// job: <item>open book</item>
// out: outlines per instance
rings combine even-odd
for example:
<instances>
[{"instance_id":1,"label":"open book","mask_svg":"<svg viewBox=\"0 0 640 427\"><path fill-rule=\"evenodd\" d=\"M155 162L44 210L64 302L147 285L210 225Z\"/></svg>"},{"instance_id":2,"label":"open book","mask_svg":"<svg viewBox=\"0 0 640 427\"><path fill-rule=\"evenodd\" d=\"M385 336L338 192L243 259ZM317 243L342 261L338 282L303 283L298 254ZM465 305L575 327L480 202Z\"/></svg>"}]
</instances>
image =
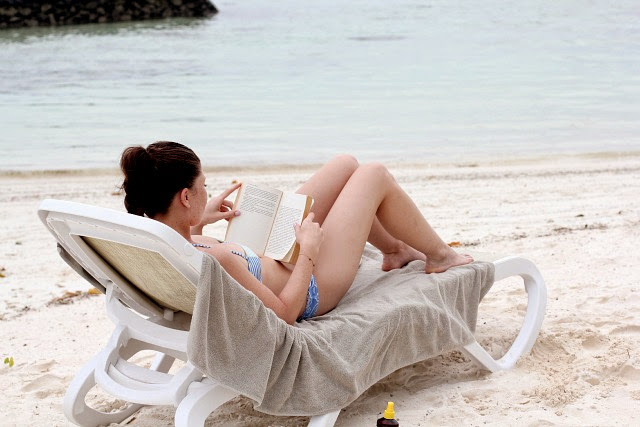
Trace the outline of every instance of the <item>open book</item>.
<instances>
[{"instance_id":1,"label":"open book","mask_svg":"<svg viewBox=\"0 0 640 427\"><path fill-rule=\"evenodd\" d=\"M240 211L242 215L232 218L229 222L226 233L225 241L246 245L258 255L289 263L295 263L299 253L299 246L296 241L294 226L296 222L300 224L309 212L313 199L309 196L282 191L250 183L243 183L238 192L233 208Z\"/></svg>"}]
</instances>

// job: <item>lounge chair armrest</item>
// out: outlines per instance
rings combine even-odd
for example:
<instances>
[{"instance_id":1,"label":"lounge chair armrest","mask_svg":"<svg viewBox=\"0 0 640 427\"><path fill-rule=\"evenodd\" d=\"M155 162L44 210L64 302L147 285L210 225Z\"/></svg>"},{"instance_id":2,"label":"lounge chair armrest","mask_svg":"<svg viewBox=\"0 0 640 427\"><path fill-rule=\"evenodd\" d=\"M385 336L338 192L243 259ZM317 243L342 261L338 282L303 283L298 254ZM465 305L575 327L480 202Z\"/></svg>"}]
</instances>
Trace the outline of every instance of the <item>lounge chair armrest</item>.
<instances>
[{"instance_id":1,"label":"lounge chair armrest","mask_svg":"<svg viewBox=\"0 0 640 427\"><path fill-rule=\"evenodd\" d=\"M464 353L477 363L493 372L512 368L520 357L530 351L537 337L542 324L546 308L547 292L543 278L536 266L529 260L515 256L511 256L494 261L495 267L495 281L499 281L509 277L516 276L522 277L528 297L528 302L524 320L521 329L509 350L498 361L492 357L475 341L463 348Z\"/></svg>"}]
</instances>

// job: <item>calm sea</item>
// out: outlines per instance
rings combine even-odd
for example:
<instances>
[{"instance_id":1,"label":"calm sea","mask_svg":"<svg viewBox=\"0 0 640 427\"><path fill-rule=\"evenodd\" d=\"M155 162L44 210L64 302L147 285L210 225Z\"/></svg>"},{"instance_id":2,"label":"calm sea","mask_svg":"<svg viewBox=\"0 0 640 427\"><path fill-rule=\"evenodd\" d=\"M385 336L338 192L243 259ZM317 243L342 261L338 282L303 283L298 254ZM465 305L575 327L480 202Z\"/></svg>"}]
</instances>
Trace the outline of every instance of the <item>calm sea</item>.
<instances>
[{"instance_id":1,"label":"calm sea","mask_svg":"<svg viewBox=\"0 0 640 427\"><path fill-rule=\"evenodd\" d=\"M538 0L534 1L408 0L326 0L319 2L292 0L218 0L219 16L204 20L171 20L116 24L0 31L0 171L115 167L123 147L162 139L180 141L194 148L207 165L247 164L318 163L338 152L351 152L366 160L403 161L461 161L483 157L640 150L640 3L636 0Z\"/></svg>"}]
</instances>

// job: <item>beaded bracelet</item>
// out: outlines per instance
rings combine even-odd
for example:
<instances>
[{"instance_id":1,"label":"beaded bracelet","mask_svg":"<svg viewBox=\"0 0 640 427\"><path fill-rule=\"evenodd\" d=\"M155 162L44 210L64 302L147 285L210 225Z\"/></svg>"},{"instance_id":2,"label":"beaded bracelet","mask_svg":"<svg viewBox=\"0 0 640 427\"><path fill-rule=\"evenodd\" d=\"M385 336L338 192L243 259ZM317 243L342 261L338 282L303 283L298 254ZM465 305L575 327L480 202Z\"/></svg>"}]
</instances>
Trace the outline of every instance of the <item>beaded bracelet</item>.
<instances>
[{"instance_id":1,"label":"beaded bracelet","mask_svg":"<svg viewBox=\"0 0 640 427\"><path fill-rule=\"evenodd\" d=\"M315 269L315 264L312 259L312 258L307 255L300 253L300 255L307 257L312 264L312 265Z\"/></svg>"}]
</instances>

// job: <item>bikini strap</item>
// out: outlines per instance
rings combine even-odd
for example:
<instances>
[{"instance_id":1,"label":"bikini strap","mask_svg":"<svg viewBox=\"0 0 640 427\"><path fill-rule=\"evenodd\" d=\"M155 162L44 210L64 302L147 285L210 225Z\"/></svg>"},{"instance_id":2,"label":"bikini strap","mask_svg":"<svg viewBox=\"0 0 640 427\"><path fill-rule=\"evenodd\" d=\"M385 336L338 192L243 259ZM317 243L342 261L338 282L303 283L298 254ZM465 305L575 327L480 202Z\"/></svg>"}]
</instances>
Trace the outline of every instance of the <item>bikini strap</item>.
<instances>
[{"instance_id":1,"label":"bikini strap","mask_svg":"<svg viewBox=\"0 0 640 427\"><path fill-rule=\"evenodd\" d=\"M231 253L239 256L248 261L248 256L246 256L246 254L241 253L234 250L231 250Z\"/></svg>"}]
</instances>

